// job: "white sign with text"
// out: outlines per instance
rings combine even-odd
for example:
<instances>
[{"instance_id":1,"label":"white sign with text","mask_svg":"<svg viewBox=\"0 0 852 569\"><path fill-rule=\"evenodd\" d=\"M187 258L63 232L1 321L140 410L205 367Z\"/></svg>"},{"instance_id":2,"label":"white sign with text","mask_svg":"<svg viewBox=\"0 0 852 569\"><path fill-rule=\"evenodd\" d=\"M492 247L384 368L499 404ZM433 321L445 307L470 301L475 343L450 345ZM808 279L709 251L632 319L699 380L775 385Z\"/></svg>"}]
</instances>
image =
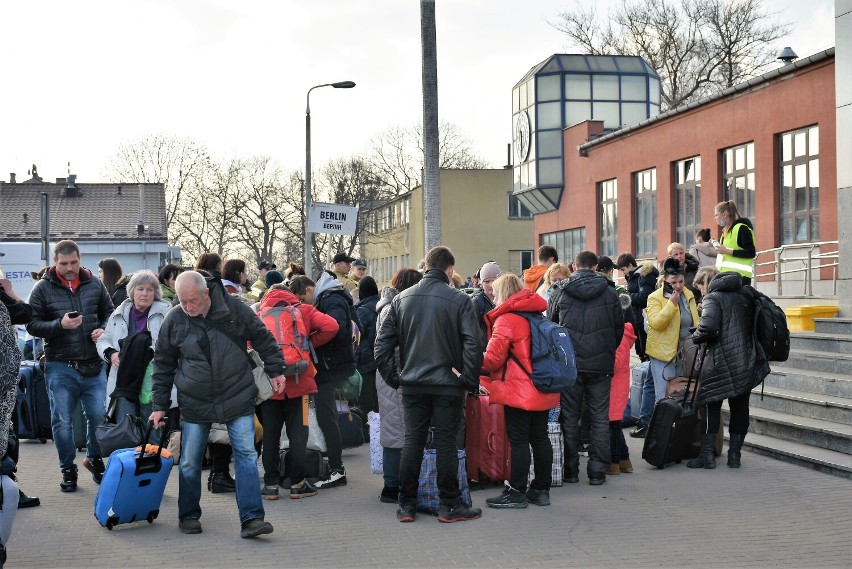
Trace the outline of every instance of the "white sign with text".
<instances>
[{"instance_id":1,"label":"white sign with text","mask_svg":"<svg viewBox=\"0 0 852 569\"><path fill-rule=\"evenodd\" d=\"M308 231L312 233L348 235L353 236L356 231L356 224L358 212L358 208L354 206L316 202L311 204L311 207L308 218Z\"/></svg>"}]
</instances>

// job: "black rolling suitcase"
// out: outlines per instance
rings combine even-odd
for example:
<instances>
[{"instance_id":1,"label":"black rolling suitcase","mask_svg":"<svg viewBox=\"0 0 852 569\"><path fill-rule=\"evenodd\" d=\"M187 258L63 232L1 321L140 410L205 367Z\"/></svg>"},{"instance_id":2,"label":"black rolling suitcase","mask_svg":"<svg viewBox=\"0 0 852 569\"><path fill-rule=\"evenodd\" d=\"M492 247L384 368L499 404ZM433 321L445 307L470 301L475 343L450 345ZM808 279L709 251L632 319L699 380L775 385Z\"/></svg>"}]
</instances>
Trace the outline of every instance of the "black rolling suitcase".
<instances>
[{"instance_id":1,"label":"black rolling suitcase","mask_svg":"<svg viewBox=\"0 0 852 569\"><path fill-rule=\"evenodd\" d=\"M22 361L20 365L16 407L15 411L18 436L22 439L37 439L44 444L48 438L52 438L50 404L44 376L38 362L34 361Z\"/></svg>"},{"instance_id":2,"label":"black rolling suitcase","mask_svg":"<svg viewBox=\"0 0 852 569\"><path fill-rule=\"evenodd\" d=\"M687 386L682 395L662 398L654 407L644 444L642 458L651 465L661 468L672 462L679 462L685 458L693 458L698 448L694 444L698 431L698 413L694 402L698 389L690 388L691 382L697 382L704 359L705 348L703 344L700 348L698 369L690 370Z\"/></svg>"}]
</instances>

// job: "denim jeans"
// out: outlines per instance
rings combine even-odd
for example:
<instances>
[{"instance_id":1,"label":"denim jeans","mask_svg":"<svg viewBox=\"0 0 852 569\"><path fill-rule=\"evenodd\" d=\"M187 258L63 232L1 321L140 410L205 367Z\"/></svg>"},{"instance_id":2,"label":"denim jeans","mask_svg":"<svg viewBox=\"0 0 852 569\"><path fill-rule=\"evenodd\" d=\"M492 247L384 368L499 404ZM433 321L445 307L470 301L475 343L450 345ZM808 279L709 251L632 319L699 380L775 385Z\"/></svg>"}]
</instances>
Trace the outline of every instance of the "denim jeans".
<instances>
[{"instance_id":1,"label":"denim jeans","mask_svg":"<svg viewBox=\"0 0 852 569\"><path fill-rule=\"evenodd\" d=\"M292 484L297 484L305 478L305 462L308 434L308 427L303 424L302 397L279 400L270 399L260 404L263 427L263 438L262 461L264 469L264 484L271 486L278 485L281 479L280 464L280 447L282 427L286 424L286 431L289 442L288 463L288 474Z\"/></svg>"},{"instance_id":2,"label":"denim jeans","mask_svg":"<svg viewBox=\"0 0 852 569\"><path fill-rule=\"evenodd\" d=\"M141 418L146 424L145 428L148 429L148 418L152 412L153 403L144 404L132 402L122 396L116 397L116 407L115 418L117 422L128 414L134 415ZM158 445L161 441L162 431L165 427L158 429L152 429L147 442L151 444Z\"/></svg>"},{"instance_id":3,"label":"denim jeans","mask_svg":"<svg viewBox=\"0 0 852 569\"><path fill-rule=\"evenodd\" d=\"M457 434L464 396L461 392L457 395L403 394L402 399L405 423L405 440L399 472L400 504L416 504L424 448L427 441L430 424L434 427L434 442L436 450L437 480L440 503L446 505L453 505L459 500Z\"/></svg>"},{"instance_id":4,"label":"denim jeans","mask_svg":"<svg viewBox=\"0 0 852 569\"><path fill-rule=\"evenodd\" d=\"M236 483L236 498L241 523L254 519L263 519L265 515L260 492L257 456L254 445L255 432L254 427L254 415L250 414L227 422L228 432L233 449ZM201 486L201 463L212 423L191 423L184 420L182 429L178 503L179 517L180 521L200 519L202 511L200 506Z\"/></svg>"},{"instance_id":5,"label":"denim jeans","mask_svg":"<svg viewBox=\"0 0 852 569\"><path fill-rule=\"evenodd\" d=\"M530 486L538 490L550 489L552 479L552 473L553 451L548 434L548 411L529 411L505 405L505 420L507 436L511 446L511 470L509 484L515 489L522 492L526 491L529 472L531 462L534 462L534 478ZM532 457L529 451L532 445Z\"/></svg>"},{"instance_id":6,"label":"denim jeans","mask_svg":"<svg viewBox=\"0 0 852 569\"><path fill-rule=\"evenodd\" d=\"M683 360L679 357L671 362L664 362L650 357L650 369L653 380L655 403L665 397L666 386L669 380L679 376L683 376Z\"/></svg>"},{"instance_id":7,"label":"denim jeans","mask_svg":"<svg viewBox=\"0 0 852 569\"><path fill-rule=\"evenodd\" d=\"M399 488L399 474L401 462L402 448L396 448L383 447L383 475L384 485L388 487L395 488Z\"/></svg>"},{"instance_id":8,"label":"denim jeans","mask_svg":"<svg viewBox=\"0 0 852 569\"><path fill-rule=\"evenodd\" d=\"M59 457L60 467L64 469L73 467L76 454L72 425L72 415L79 402L82 402L87 424L87 458L98 457L102 454L94 434L96 428L103 423L105 415L106 383L106 374L104 370L93 376L83 376L66 361L47 361L45 365L45 375L50 403L52 434Z\"/></svg>"},{"instance_id":9,"label":"denim jeans","mask_svg":"<svg viewBox=\"0 0 852 569\"><path fill-rule=\"evenodd\" d=\"M567 476L579 475L580 420L581 408L581 399L585 396L590 418L590 438L587 471L589 478L603 478L610 465L609 405L611 382L611 375L579 373L575 385L561 393L561 413L560 418L563 430L565 443L565 470Z\"/></svg>"}]
</instances>

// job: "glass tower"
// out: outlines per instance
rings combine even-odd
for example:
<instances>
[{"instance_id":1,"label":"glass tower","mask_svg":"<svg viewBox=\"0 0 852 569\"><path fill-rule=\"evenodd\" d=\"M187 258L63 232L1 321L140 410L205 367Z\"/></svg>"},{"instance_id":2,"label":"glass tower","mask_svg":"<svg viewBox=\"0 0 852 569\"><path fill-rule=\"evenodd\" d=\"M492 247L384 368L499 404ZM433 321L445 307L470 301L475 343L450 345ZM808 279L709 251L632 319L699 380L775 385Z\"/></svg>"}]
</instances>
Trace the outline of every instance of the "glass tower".
<instances>
[{"instance_id":1,"label":"glass tower","mask_svg":"<svg viewBox=\"0 0 852 569\"><path fill-rule=\"evenodd\" d=\"M535 66L513 87L512 102L514 162L514 195L535 214L558 210L564 187L564 164L563 129L586 120L603 120L605 130L613 131L658 115L660 106L660 77L640 56L562 55L556 54Z\"/></svg>"}]
</instances>

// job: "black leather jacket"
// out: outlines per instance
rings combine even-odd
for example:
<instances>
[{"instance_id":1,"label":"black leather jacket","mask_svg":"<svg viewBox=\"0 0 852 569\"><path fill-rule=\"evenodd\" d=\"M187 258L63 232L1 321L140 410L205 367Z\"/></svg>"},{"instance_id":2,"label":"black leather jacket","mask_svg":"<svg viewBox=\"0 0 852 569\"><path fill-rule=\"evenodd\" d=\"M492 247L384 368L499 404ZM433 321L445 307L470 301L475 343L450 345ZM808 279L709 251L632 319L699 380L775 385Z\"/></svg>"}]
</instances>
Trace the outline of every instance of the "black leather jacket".
<instances>
[{"instance_id":1,"label":"black leather jacket","mask_svg":"<svg viewBox=\"0 0 852 569\"><path fill-rule=\"evenodd\" d=\"M381 375L391 387L402 387L404 393L452 394L478 389L479 377L483 356L477 342L479 331L475 307L466 294L449 286L449 280L443 271L431 268L421 281L394 297L377 335L374 354ZM402 370L397 369L393 351L399 345ZM453 370L458 370L462 375L458 378Z\"/></svg>"},{"instance_id":2,"label":"black leather jacket","mask_svg":"<svg viewBox=\"0 0 852 569\"><path fill-rule=\"evenodd\" d=\"M698 404L705 404L743 394L762 382L770 370L768 362L760 356L760 352L756 349L754 335L754 295L752 286L743 285L740 275L735 273L721 273L709 283L707 293L703 298L701 315L697 329L693 335L694 342L698 344L708 342L708 349L702 368L696 400Z\"/></svg>"},{"instance_id":3,"label":"black leather jacket","mask_svg":"<svg viewBox=\"0 0 852 569\"><path fill-rule=\"evenodd\" d=\"M613 375L614 371L615 352L622 338L624 327L624 315L617 294L607 278L600 274L587 269L579 269L568 279L561 281L551 295L548 308L548 318L566 328L569 332L575 352L577 370L582 373Z\"/></svg>"},{"instance_id":4,"label":"black leather jacket","mask_svg":"<svg viewBox=\"0 0 852 569\"><path fill-rule=\"evenodd\" d=\"M32 336L44 338L45 358L51 361L91 360L100 359L95 344L91 337L92 332L98 328L104 329L114 308L108 293L102 282L87 269L81 268L79 275L80 282L74 295L57 277L55 267L51 267L36 284L32 291L29 303L32 309L32 319L26 328ZM74 330L66 330L61 327L61 321L64 315L72 311L78 311L84 317L81 326Z\"/></svg>"}]
</instances>

